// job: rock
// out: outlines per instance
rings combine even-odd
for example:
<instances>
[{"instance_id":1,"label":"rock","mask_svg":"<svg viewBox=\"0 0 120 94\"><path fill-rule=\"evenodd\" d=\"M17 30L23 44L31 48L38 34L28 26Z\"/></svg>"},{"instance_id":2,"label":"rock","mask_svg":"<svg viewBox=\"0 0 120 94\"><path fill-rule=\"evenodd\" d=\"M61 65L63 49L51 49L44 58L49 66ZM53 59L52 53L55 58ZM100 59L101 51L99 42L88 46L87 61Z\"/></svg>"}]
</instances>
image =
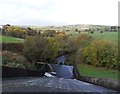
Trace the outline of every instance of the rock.
<instances>
[{"instance_id":1,"label":"rock","mask_svg":"<svg viewBox=\"0 0 120 94\"><path fill-rule=\"evenodd\" d=\"M49 73L46 72L44 75L47 77L55 77Z\"/></svg>"}]
</instances>

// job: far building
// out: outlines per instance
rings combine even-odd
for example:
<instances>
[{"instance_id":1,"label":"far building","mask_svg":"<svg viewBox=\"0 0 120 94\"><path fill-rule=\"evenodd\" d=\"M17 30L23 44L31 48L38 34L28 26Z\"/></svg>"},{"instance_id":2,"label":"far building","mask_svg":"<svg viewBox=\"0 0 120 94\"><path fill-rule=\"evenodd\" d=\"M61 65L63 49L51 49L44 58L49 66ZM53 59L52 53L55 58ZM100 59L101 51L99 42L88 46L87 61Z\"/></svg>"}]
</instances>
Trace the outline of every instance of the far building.
<instances>
[{"instance_id":1,"label":"far building","mask_svg":"<svg viewBox=\"0 0 120 94\"><path fill-rule=\"evenodd\" d=\"M3 29L3 25L0 25L0 29Z\"/></svg>"},{"instance_id":2,"label":"far building","mask_svg":"<svg viewBox=\"0 0 120 94\"><path fill-rule=\"evenodd\" d=\"M0 25L0 34L2 32L3 26L4 25Z\"/></svg>"},{"instance_id":3,"label":"far building","mask_svg":"<svg viewBox=\"0 0 120 94\"><path fill-rule=\"evenodd\" d=\"M88 28L81 28L80 31L88 31L90 29Z\"/></svg>"}]
</instances>

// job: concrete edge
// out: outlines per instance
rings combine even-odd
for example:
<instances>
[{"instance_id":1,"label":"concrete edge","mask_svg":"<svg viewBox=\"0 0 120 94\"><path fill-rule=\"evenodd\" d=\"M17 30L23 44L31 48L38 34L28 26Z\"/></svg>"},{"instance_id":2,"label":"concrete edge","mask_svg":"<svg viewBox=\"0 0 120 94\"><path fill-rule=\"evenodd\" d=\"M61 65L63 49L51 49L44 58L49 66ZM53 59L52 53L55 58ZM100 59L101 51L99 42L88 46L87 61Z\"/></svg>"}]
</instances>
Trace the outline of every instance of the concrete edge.
<instances>
[{"instance_id":1,"label":"concrete edge","mask_svg":"<svg viewBox=\"0 0 120 94\"><path fill-rule=\"evenodd\" d=\"M117 80L110 79L106 78L101 78L93 77L81 76L76 66L74 66L73 73L76 79L79 80L90 83L100 86L110 89L118 91L120 91L119 79Z\"/></svg>"},{"instance_id":2,"label":"concrete edge","mask_svg":"<svg viewBox=\"0 0 120 94\"><path fill-rule=\"evenodd\" d=\"M119 87L120 89L120 86L118 83L118 80L114 80L105 78L101 78L91 77L84 76L80 76L78 80L81 80L82 81L91 83L97 85L110 89L118 91L120 91Z\"/></svg>"}]
</instances>

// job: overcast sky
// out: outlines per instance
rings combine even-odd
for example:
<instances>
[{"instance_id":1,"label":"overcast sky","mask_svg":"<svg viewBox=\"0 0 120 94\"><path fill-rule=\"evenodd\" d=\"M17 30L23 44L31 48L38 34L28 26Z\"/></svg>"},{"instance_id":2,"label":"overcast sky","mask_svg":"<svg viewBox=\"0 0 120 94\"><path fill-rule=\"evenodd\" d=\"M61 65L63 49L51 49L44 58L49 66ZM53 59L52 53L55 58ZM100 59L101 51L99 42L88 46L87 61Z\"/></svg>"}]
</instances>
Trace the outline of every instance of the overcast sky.
<instances>
[{"instance_id":1,"label":"overcast sky","mask_svg":"<svg viewBox=\"0 0 120 94\"><path fill-rule=\"evenodd\" d=\"M87 24L106 25L117 25L118 23L118 1L120 0L0 0L0 24L7 24L7 23L15 25L59 25L76 24Z\"/></svg>"}]
</instances>

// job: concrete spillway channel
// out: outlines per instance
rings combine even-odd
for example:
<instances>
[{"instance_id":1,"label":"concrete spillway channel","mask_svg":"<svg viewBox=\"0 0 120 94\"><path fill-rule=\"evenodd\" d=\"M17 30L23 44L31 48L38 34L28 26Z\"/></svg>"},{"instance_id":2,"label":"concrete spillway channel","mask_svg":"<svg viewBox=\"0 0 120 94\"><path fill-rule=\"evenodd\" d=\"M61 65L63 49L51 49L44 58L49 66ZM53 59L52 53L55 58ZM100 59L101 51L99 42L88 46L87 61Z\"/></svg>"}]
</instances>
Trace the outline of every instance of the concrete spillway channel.
<instances>
[{"instance_id":1,"label":"concrete spillway channel","mask_svg":"<svg viewBox=\"0 0 120 94\"><path fill-rule=\"evenodd\" d=\"M69 79L54 77L50 78L46 77L26 77L21 78L11 78L3 79L2 88L3 92L98 92L102 94L108 93L108 94L112 92L113 92L113 94L117 92L109 89L108 89L95 85L88 83L84 83L86 82L79 81L75 79Z\"/></svg>"},{"instance_id":2,"label":"concrete spillway channel","mask_svg":"<svg viewBox=\"0 0 120 94\"><path fill-rule=\"evenodd\" d=\"M117 92L106 88L104 88L99 86L84 82L74 79L74 76L72 72L73 68L72 66L58 65L51 64L52 70L56 72L57 73L56 76L48 77L25 77L19 78L21 77L15 78L4 78L2 84L2 88L3 92L90 92L90 93L91 94L91 92L97 93L99 92L99 93L103 94L108 93L108 94L112 92L113 92L112 94L116 93Z\"/></svg>"}]
</instances>

